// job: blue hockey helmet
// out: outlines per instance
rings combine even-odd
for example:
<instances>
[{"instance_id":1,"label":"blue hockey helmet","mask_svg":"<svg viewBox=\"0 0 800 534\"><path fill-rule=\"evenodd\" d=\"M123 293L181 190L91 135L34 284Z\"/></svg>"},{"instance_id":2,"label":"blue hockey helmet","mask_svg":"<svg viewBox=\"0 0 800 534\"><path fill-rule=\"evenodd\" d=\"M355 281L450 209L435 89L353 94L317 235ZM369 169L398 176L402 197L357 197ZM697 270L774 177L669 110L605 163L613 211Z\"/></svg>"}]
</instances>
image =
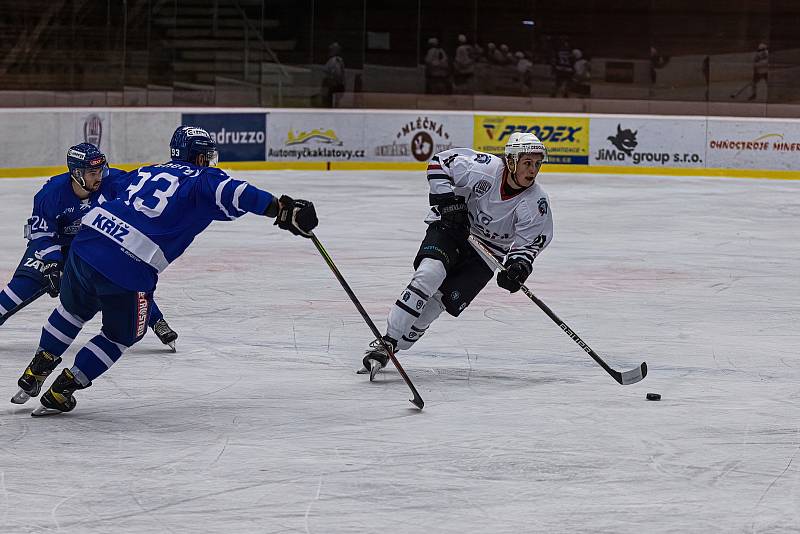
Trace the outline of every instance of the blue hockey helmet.
<instances>
[{"instance_id":1,"label":"blue hockey helmet","mask_svg":"<svg viewBox=\"0 0 800 534\"><path fill-rule=\"evenodd\" d=\"M85 177L85 170L102 169L102 179L109 175L108 163L105 154L100 151L97 146L90 143L85 142L74 146L70 147L67 153L67 165L72 179L82 188L87 191Z\"/></svg>"},{"instance_id":2,"label":"blue hockey helmet","mask_svg":"<svg viewBox=\"0 0 800 534\"><path fill-rule=\"evenodd\" d=\"M206 166L215 166L218 162L218 156L217 145L206 130L198 127L182 125L177 128L174 133L170 142L170 155L172 160L196 163L198 154L204 154L206 161Z\"/></svg>"}]
</instances>

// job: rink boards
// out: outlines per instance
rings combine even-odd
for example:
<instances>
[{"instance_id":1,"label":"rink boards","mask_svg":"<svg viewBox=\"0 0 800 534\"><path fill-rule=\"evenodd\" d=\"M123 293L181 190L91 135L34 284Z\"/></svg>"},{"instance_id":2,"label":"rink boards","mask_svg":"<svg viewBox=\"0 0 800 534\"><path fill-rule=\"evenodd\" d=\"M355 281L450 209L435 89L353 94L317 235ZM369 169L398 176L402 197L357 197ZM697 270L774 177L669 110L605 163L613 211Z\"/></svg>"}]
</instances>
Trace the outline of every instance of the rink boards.
<instances>
[{"instance_id":1,"label":"rink boards","mask_svg":"<svg viewBox=\"0 0 800 534\"><path fill-rule=\"evenodd\" d=\"M454 147L471 147L485 152L500 153L511 132L534 132L548 147L551 171L572 173L651 174L685 176L690 175L798 179L800 172L794 158L800 149L800 120L784 119L628 115L366 110L302 110L237 108L66 108L52 109L0 110L0 130L4 149L0 156L0 177L33 177L63 172L64 148L85 141L99 146L116 166L134 168L142 164L164 160L169 139L177 124L192 124L206 128L219 145L222 167L238 170L421 170L434 153Z\"/></svg>"}]
</instances>

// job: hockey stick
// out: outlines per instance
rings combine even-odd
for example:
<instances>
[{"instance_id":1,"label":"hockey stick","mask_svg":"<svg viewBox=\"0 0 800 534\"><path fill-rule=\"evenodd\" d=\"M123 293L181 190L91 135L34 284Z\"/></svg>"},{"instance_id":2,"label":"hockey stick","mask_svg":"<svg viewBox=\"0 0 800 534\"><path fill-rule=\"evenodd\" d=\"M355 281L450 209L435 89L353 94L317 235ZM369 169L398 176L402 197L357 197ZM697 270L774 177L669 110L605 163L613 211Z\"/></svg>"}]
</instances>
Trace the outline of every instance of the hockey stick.
<instances>
[{"instance_id":1,"label":"hockey stick","mask_svg":"<svg viewBox=\"0 0 800 534\"><path fill-rule=\"evenodd\" d=\"M418 409L423 410L424 402L413 384L394 354L394 350L384 341L382 336L373 322L334 263L332 259L316 236L310 231L312 241L320 253L363 318L375 336L382 344L387 351L391 360L401 375L403 379L413 394L413 399L409 399Z\"/></svg>"},{"instance_id":2,"label":"hockey stick","mask_svg":"<svg viewBox=\"0 0 800 534\"><path fill-rule=\"evenodd\" d=\"M21 303L4 315L0 316L0 326L8 319L22 309L36 300L43 295L47 291L46 288L42 288L26 299L21 302Z\"/></svg>"},{"instance_id":3,"label":"hockey stick","mask_svg":"<svg viewBox=\"0 0 800 534\"><path fill-rule=\"evenodd\" d=\"M596 362L621 385L633 384L642 380L647 374L647 366L646 362L631 370L621 372L612 368L599 356L568 326L542 301L531 292L525 285L521 285L521 290L543 311ZM477 238L471 235L467 238L470 243L479 253L493 270L495 269L506 270L503 266Z\"/></svg>"}]
</instances>

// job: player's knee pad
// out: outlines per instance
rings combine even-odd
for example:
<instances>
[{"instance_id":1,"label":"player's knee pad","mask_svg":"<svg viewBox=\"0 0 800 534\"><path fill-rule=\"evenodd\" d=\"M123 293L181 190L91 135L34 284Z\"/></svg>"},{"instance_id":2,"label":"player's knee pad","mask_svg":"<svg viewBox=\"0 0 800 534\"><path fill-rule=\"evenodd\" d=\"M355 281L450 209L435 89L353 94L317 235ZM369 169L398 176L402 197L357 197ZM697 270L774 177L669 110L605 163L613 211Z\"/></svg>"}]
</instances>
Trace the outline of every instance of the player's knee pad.
<instances>
[{"instance_id":1,"label":"player's knee pad","mask_svg":"<svg viewBox=\"0 0 800 534\"><path fill-rule=\"evenodd\" d=\"M440 261L432 258L423 258L418 265L410 283L408 287L414 287L424 294L426 300L436 292L447 276L446 266Z\"/></svg>"},{"instance_id":2,"label":"player's knee pad","mask_svg":"<svg viewBox=\"0 0 800 534\"><path fill-rule=\"evenodd\" d=\"M432 322L441 315L445 308L441 301L441 293L437 292L434 296L430 298L420 314L420 316L400 338L397 345L399 350L408 350L417 341L423 336Z\"/></svg>"},{"instance_id":3,"label":"player's knee pad","mask_svg":"<svg viewBox=\"0 0 800 534\"><path fill-rule=\"evenodd\" d=\"M401 321L406 324L413 324L419 319L428 301L445 279L447 275L444 265L440 261L429 258L424 258L415 272L410 283L403 291L395 306L410 316L410 319ZM402 327L402 331L407 330Z\"/></svg>"},{"instance_id":4,"label":"player's knee pad","mask_svg":"<svg viewBox=\"0 0 800 534\"><path fill-rule=\"evenodd\" d=\"M444 265L440 261L429 258L423 258L414 274L410 283L404 290L389 312L387 332L392 338L399 340L410 331L411 326L420 318L431 296L438 288L447 276Z\"/></svg>"}]
</instances>

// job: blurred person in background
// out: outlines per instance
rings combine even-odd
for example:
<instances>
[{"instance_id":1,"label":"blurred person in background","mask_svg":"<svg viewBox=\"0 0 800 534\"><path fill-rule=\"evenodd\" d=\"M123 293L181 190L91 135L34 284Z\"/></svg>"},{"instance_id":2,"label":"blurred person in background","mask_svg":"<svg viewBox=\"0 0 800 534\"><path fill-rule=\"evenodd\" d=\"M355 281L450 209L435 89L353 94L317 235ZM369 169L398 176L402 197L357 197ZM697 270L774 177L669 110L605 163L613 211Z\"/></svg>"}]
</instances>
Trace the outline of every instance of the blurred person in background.
<instances>
[{"instance_id":1,"label":"blurred person in background","mask_svg":"<svg viewBox=\"0 0 800 534\"><path fill-rule=\"evenodd\" d=\"M554 86L550 96L555 98L560 92L562 97L568 97L569 89L574 73L574 59L568 38L565 36L561 36L556 47L551 60L551 68L554 78Z\"/></svg>"},{"instance_id":2,"label":"blurred person in background","mask_svg":"<svg viewBox=\"0 0 800 534\"><path fill-rule=\"evenodd\" d=\"M426 94L448 94L451 92L449 76L450 78L449 59L445 51L439 46L439 42L437 38L431 37L428 41L429 48L426 54L425 58Z\"/></svg>"},{"instance_id":3,"label":"blurred person in background","mask_svg":"<svg viewBox=\"0 0 800 534\"><path fill-rule=\"evenodd\" d=\"M335 94L345 92L345 65L341 55L341 47L338 42L332 42L328 48L328 59L323 69L323 75L321 91L323 106L331 108L335 106Z\"/></svg>"},{"instance_id":4,"label":"blurred person in background","mask_svg":"<svg viewBox=\"0 0 800 534\"><path fill-rule=\"evenodd\" d=\"M746 84L736 92L731 94L731 98L736 98L745 90L750 88L750 94L747 99L749 101L754 101L757 97L758 86L759 82L763 80L765 86L768 87L769 53L767 43L761 42L758 46L753 59L753 71L751 81Z\"/></svg>"},{"instance_id":5,"label":"blurred person in background","mask_svg":"<svg viewBox=\"0 0 800 534\"><path fill-rule=\"evenodd\" d=\"M519 91L522 96L530 96L531 92L532 74L533 62L521 51L517 51L515 54L517 78L519 85Z\"/></svg>"},{"instance_id":6,"label":"blurred person in background","mask_svg":"<svg viewBox=\"0 0 800 534\"><path fill-rule=\"evenodd\" d=\"M587 97L590 95L591 81L591 66L589 62L583 55L581 50L576 48L571 51L575 62L573 66L574 71L571 90L580 97Z\"/></svg>"},{"instance_id":7,"label":"blurred person in background","mask_svg":"<svg viewBox=\"0 0 800 534\"><path fill-rule=\"evenodd\" d=\"M459 46L456 49L454 63L454 92L458 94L472 94L474 90L475 60L473 47L468 43L467 38L464 34L459 34L458 39Z\"/></svg>"},{"instance_id":8,"label":"blurred person in background","mask_svg":"<svg viewBox=\"0 0 800 534\"><path fill-rule=\"evenodd\" d=\"M650 63L650 73L651 83L655 85L657 78L657 70L664 68L668 64L670 57L662 54L660 52L655 46L651 46L649 51Z\"/></svg>"}]
</instances>

